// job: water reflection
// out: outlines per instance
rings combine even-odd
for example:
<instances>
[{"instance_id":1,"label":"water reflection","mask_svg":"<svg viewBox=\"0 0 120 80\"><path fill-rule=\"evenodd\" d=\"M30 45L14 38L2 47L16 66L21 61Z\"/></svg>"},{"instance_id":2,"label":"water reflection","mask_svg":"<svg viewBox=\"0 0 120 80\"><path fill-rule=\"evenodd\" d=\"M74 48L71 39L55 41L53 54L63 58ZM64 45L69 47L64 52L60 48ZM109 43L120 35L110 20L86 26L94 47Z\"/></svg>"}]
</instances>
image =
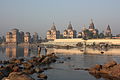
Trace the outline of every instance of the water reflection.
<instances>
[{"instance_id":1,"label":"water reflection","mask_svg":"<svg viewBox=\"0 0 120 80\"><path fill-rule=\"evenodd\" d=\"M32 49L28 47L6 47L5 50L5 52L4 52L8 58L12 58L23 57L27 57L32 56L29 54L33 53L36 53L36 50L34 49Z\"/></svg>"},{"instance_id":2,"label":"water reflection","mask_svg":"<svg viewBox=\"0 0 120 80\"><path fill-rule=\"evenodd\" d=\"M0 47L0 53L5 53L5 47Z\"/></svg>"},{"instance_id":3,"label":"water reflection","mask_svg":"<svg viewBox=\"0 0 120 80\"><path fill-rule=\"evenodd\" d=\"M24 48L24 56L29 56L30 50L29 48Z\"/></svg>"},{"instance_id":4,"label":"water reflection","mask_svg":"<svg viewBox=\"0 0 120 80\"><path fill-rule=\"evenodd\" d=\"M6 56L12 58L19 57L23 57L24 55L24 48L11 47L6 47Z\"/></svg>"},{"instance_id":5,"label":"water reflection","mask_svg":"<svg viewBox=\"0 0 120 80\"><path fill-rule=\"evenodd\" d=\"M120 53L120 49L116 48L115 50L115 48L107 50L102 50L89 48L85 48L81 49L77 48L69 49L54 49L56 48L52 49L54 48L49 48L48 51L48 53L54 53L52 52L57 53L70 54L98 54L111 55L120 55L119 51Z\"/></svg>"},{"instance_id":6,"label":"water reflection","mask_svg":"<svg viewBox=\"0 0 120 80\"><path fill-rule=\"evenodd\" d=\"M95 75L95 77L91 75L90 75L85 71L76 71L73 69L78 68L88 68L94 66L96 64L103 64L109 61L114 60L118 62L119 64L120 62L120 55L119 53L120 49L114 49L104 50L92 49L88 48L84 49L75 48L71 49L57 49L49 48L48 51L50 53L54 52L55 53L59 56L63 58L59 58L62 60L60 61L65 61L61 64L52 64L52 67L55 69L46 72L47 75L51 77L48 78L48 80L67 80L65 79L72 80L112 80L114 79L110 79L102 77L98 75ZM66 60L67 56L68 57L72 58L70 60ZM101 54L101 51L104 51L104 54ZM115 78L114 80L116 80Z\"/></svg>"},{"instance_id":7,"label":"water reflection","mask_svg":"<svg viewBox=\"0 0 120 80\"><path fill-rule=\"evenodd\" d=\"M1 46L0 51L0 60L3 56L4 54L5 57L12 58L25 57L39 56L38 55L37 47L31 47L33 48L27 47L8 47L2 48ZM45 55L45 51L44 48L42 48L41 53L41 54Z\"/></svg>"},{"instance_id":8,"label":"water reflection","mask_svg":"<svg viewBox=\"0 0 120 80\"><path fill-rule=\"evenodd\" d=\"M120 49L116 49L102 50L87 48L79 49L81 48L66 49L62 49L48 48L47 51L48 55L50 53L55 53L60 57L60 61L65 61L62 63L57 63L57 62L54 64L49 65L55 69L47 70L46 73L49 77L48 80L67 80L65 79L72 80L105 80L98 76L94 76L97 77L95 78L92 76L88 74L90 73L83 71L75 71L74 68L87 68L91 67L96 64L104 64L104 63L113 59L119 63L120 63ZM4 60L5 56L9 57L7 58L18 57L25 57L38 56L37 52L37 48L35 47L31 48L27 47L20 48L22 47L7 47L5 48L0 48L0 59ZM41 54L45 54L45 51L43 47L41 53ZM101 52L102 51L105 53L101 54ZM67 58L70 57L70 59Z\"/></svg>"},{"instance_id":9,"label":"water reflection","mask_svg":"<svg viewBox=\"0 0 120 80\"><path fill-rule=\"evenodd\" d=\"M60 53L64 55L66 54L70 55L75 54L73 55L78 54L88 54L97 55L95 54L100 55L111 55L109 56L114 55L120 55L120 49L113 49L115 48L107 50L103 50L88 48L81 48L83 49L78 48L66 49L62 49L48 48L47 50L47 54L51 53L55 53L59 54ZM1 47L0 50L0 58L4 56L8 57L8 58L23 57L38 56L37 51L37 47L32 48L28 47ZM43 47L41 53L41 54L45 55L45 51ZM95 59L95 56L94 57Z\"/></svg>"}]
</instances>

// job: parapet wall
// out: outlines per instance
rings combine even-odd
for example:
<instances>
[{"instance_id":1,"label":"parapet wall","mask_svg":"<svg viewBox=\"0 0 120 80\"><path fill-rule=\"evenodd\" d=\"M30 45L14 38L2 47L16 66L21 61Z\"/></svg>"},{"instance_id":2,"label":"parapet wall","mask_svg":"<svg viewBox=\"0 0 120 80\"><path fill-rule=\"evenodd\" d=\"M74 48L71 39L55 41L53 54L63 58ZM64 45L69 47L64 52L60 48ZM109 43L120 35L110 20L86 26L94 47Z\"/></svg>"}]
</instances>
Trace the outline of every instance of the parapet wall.
<instances>
[{"instance_id":1,"label":"parapet wall","mask_svg":"<svg viewBox=\"0 0 120 80\"><path fill-rule=\"evenodd\" d=\"M87 40L86 43L91 43L95 42L96 44L99 43L104 42L105 43L117 45L120 45L120 39L89 39L91 40Z\"/></svg>"},{"instance_id":2,"label":"parapet wall","mask_svg":"<svg viewBox=\"0 0 120 80\"><path fill-rule=\"evenodd\" d=\"M93 39L85 40L78 38L74 38L76 39L56 39L52 42L55 44L63 44L74 45L78 43L78 42L82 42L82 43L86 42L86 44L91 44L96 43L97 44L101 43L105 43L117 45L120 45L120 39Z\"/></svg>"},{"instance_id":3,"label":"parapet wall","mask_svg":"<svg viewBox=\"0 0 120 80\"><path fill-rule=\"evenodd\" d=\"M72 39L55 39L54 42L72 42L70 43L75 42L82 42L86 40L84 40L79 38L76 38Z\"/></svg>"},{"instance_id":4,"label":"parapet wall","mask_svg":"<svg viewBox=\"0 0 120 80\"><path fill-rule=\"evenodd\" d=\"M120 39L94 39L84 40L81 38L76 38L72 39L56 39L53 41L51 41L43 43L41 44L50 45L48 44L57 45L66 46L67 45L72 46L76 46L77 43L82 42L80 43L85 43L90 45L94 43L97 44L102 43L106 43L116 45L120 45Z\"/></svg>"}]
</instances>

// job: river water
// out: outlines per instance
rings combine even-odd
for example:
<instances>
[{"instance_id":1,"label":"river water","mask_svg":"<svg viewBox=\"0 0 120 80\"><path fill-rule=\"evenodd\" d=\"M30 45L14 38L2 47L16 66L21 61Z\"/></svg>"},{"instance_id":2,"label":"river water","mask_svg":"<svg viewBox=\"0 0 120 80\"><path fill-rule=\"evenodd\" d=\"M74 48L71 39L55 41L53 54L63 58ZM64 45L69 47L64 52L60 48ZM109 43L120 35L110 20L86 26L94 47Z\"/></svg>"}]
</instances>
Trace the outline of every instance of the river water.
<instances>
[{"instance_id":1,"label":"river water","mask_svg":"<svg viewBox=\"0 0 120 80\"><path fill-rule=\"evenodd\" d=\"M120 62L120 49L113 49L103 50L91 49L87 48L83 49L76 48L70 49L60 49L48 48L47 50L47 54L52 53L56 53L56 55L60 57L58 61L56 63L52 63L50 66L54 68L49 70L48 70L44 72L44 73L48 75L48 79L46 80L107 80L103 78L96 78L88 73L87 71L77 70L74 69L77 68L88 68L94 66L96 64L103 64L107 62L108 61L114 60L118 62L119 64ZM0 50L0 60L7 60L11 58L15 58L24 57L29 58L33 56L37 56L37 48L32 48L26 47L22 48L18 47L1 47ZM45 54L44 48L42 48L41 54Z\"/></svg>"}]
</instances>

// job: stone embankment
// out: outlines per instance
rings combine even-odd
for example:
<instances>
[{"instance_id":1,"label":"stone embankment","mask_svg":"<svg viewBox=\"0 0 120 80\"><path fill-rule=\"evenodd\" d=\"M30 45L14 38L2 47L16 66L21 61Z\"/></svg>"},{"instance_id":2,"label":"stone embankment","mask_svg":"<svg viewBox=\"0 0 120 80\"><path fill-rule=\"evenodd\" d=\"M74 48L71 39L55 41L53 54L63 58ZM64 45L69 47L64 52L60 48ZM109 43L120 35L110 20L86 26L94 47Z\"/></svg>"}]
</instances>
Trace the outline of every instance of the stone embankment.
<instances>
[{"instance_id":1,"label":"stone embankment","mask_svg":"<svg viewBox=\"0 0 120 80\"><path fill-rule=\"evenodd\" d=\"M95 66L88 69L89 73L99 79L100 78L104 78L108 80L120 80L120 64L116 64L118 63L115 61L109 61L111 62L107 62L107 63L102 65L96 64Z\"/></svg>"},{"instance_id":2,"label":"stone embankment","mask_svg":"<svg viewBox=\"0 0 120 80\"><path fill-rule=\"evenodd\" d=\"M33 73L36 73L38 78L41 79L47 79L47 75L46 75L43 73L41 73L45 71L43 70L52 69L51 67L47 67L45 66L56 61L57 57L54 53L51 54L49 54L45 56L44 55L39 57L33 57L30 59L25 59L23 58L19 59L13 58L7 61L0 61L0 80L36 80L34 79L29 75L35 74Z\"/></svg>"}]
</instances>

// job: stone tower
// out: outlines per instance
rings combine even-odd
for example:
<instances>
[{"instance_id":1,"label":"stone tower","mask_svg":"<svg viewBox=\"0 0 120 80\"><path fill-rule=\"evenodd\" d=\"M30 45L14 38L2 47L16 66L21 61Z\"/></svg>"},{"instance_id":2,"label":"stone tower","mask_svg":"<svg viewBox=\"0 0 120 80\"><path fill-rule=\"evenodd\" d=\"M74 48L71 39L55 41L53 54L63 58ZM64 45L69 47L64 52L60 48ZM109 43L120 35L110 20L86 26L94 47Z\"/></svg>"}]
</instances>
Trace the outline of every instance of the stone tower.
<instances>
[{"instance_id":1,"label":"stone tower","mask_svg":"<svg viewBox=\"0 0 120 80\"><path fill-rule=\"evenodd\" d=\"M59 39L60 35L60 31L56 29L56 27L54 23L53 24L50 30L47 31L47 40L50 40Z\"/></svg>"}]
</instances>

